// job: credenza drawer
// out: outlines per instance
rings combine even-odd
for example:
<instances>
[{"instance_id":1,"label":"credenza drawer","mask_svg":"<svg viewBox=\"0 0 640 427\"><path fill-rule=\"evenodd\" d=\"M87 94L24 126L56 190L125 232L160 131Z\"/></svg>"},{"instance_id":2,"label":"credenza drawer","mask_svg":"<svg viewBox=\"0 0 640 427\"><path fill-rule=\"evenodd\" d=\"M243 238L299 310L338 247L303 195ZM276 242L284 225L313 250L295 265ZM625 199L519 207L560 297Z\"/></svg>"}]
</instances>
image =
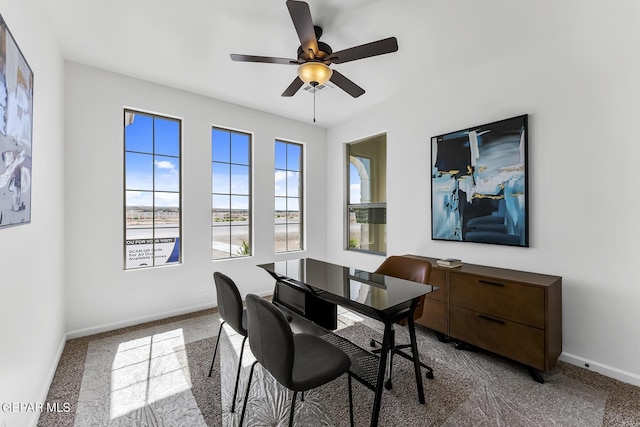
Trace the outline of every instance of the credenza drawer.
<instances>
[{"instance_id":1,"label":"credenza drawer","mask_svg":"<svg viewBox=\"0 0 640 427\"><path fill-rule=\"evenodd\" d=\"M449 281L449 301L451 305L478 311L490 316L494 316L542 329L545 327L545 292L543 288L525 285L495 278L457 273L451 271Z\"/></svg>"},{"instance_id":2,"label":"credenza drawer","mask_svg":"<svg viewBox=\"0 0 640 427\"><path fill-rule=\"evenodd\" d=\"M524 325L459 307L450 306L449 326L450 336L506 357L517 361L540 370L545 370L545 357L544 330Z\"/></svg>"}]
</instances>

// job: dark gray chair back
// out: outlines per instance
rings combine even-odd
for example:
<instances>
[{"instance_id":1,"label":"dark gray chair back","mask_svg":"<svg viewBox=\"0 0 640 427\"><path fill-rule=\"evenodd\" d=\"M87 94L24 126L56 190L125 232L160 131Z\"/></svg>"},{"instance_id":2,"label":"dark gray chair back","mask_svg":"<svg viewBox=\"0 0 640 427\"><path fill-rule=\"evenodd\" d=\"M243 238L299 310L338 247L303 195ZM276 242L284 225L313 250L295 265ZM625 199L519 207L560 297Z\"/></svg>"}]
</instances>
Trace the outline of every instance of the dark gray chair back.
<instances>
[{"instance_id":1,"label":"dark gray chair back","mask_svg":"<svg viewBox=\"0 0 640 427\"><path fill-rule=\"evenodd\" d=\"M259 363L283 386L293 391L289 415L289 426L292 427L297 393L306 391L323 385L347 373L349 393L350 422L353 427L353 411L350 367L352 362L343 351L318 336L304 333L293 334L289 323L282 312L272 303L254 294L249 294L246 298L248 325L248 336L251 350L256 360L251 367L239 425L243 425L254 367Z\"/></svg>"},{"instance_id":2,"label":"dark gray chair back","mask_svg":"<svg viewBox=\"0 0 640 427\"><path fill-rule=\"evenodd\" d=\"M214 272L214 280L217 292L218 308L221 317L227 323L237 332L247 337L246 325L243 325L243 306L241 296L237 287L232 279L220 272Z\"/></svg>"},{"instance_id":3,"label":"dark gray chair back","mask_svg":"<svg viewBox=\"0 0 640 427\"><path fill-rule=\"evenodd\" d=\"M256 295L249 294L246 299L247 303L248 318L251 319L248 326L248 332L250 347L253 354L257 361L269 371L277 381L287 388L293 388L294 344L292 332L290 326L282 312L272 303Z\"/></svg>"}]
</instances>

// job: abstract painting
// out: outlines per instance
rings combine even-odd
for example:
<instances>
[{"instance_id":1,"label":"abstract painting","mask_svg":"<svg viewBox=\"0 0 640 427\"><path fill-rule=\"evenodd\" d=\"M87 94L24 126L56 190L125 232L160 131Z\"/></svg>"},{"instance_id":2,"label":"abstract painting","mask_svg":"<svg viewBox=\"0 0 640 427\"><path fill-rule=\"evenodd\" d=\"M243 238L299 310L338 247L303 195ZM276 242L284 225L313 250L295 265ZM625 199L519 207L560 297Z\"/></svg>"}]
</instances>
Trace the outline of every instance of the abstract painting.
<instances>
[{"instance_id":1,"label":"abstract painting","mask_svg":"<svg viewBox=\"0 0 640 427\"><path fill-rule=\"evenodd\" d=\"M2 16L0 16L0 228L28 223L31 219L32 126L33 100L33 74L9 30Z\"/></svg>"},{"instance_id":2,"label":"abstract painting","mask_svg":"<svg viewBox=\"0 0 640 427\"><path fill-rule=\"evenodd\" d=\"M529 247L527 176L527 149L528 145L527 114L433 137L431 141L432 240L443 240L485 243Z\"/></svg>"}]
</instances>

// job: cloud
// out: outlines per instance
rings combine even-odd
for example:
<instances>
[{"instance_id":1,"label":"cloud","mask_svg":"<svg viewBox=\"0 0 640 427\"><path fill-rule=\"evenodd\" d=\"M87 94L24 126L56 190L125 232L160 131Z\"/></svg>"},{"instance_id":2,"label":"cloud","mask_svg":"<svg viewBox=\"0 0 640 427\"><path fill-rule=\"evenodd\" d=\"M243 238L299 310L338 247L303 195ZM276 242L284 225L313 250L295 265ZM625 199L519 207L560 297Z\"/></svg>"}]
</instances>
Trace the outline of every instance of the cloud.
<instances>
[{"instance_id":1,"label":"cloud","mask_svg":"<svg viewBox=\"0 0 640 427\"><path fill-rule=\"evenodd\" d=\"M291 176L293 174L289 171L276 170L275 175L275 194L284 194L286 190L286 186L287 178Z\"/></svg>"},{"instance_id":2,"label":"cloud","mask_svg":"<svg viewBox=\"0 0 640 427\"><path fill-rule=\"evenodd\" d=\"M152 193L150 192L144 192L128 190L126 193L126 202L127 206L152 206L153 202Z\"/></svg>"},{"instance_id":3,"label":"cloud","mask_svg":"<svg viewBox=\"0 0 640 427\"><path fill-rule=\"evenodd\" d=\"M172 162L168 161L161 161L157 160L154 162L157 168L162 169L167 169L173 171L175 168Z\"/></svg>"},{"instance_id":4,"label":"cloud","mask_svg":"<svg viewBox=\"0 0 640 427\"><path fill-rule=\"evenodd\" d=\"M179 207L179 194L175 193L163 193L155 192L155 203L156 207Z\"/></svg>"},{"instance_id":5,"label":"cloud","mask_svg":"<svg viewBox=\"0 0 640 427\"><path fill-rule=\"evenodd\" d=\"M280 183L286 181L287 177L291 175L291 173L292 172L279 170L275 172L275 181L277 186L279 182Z\"/></svg>"}]
</instances>

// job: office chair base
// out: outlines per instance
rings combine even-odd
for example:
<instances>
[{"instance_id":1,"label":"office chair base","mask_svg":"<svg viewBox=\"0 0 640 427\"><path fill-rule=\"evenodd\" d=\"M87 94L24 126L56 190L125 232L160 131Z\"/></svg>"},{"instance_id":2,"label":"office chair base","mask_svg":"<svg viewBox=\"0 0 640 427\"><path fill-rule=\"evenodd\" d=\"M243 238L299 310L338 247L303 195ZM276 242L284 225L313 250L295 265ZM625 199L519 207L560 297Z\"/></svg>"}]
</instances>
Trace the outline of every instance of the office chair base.
<instances>
[{"instance_id":1,"label":"office chair base","mask_svg":"<svg viewBox=\"0 0 640 427\"><path fill-rule=\"evenodd\" d=\"M402 348L406 348L410 345L400 345L393 348L393 353L401 356L408 360L413 361L413 358L400 350ZM420 366L426 370L425 377L428 379L434 379L433 368L427 365L422 362L419 362ZM393 388L393 386L390 377L385 382L384 387L389 390ZM375 339L371 339L370 344L371 347L375 347L377 345L381 345L381 343ZM376 354L381 352L381 348L376 348L370 351L375 354Z\"/></svg>"}]
</instances>

